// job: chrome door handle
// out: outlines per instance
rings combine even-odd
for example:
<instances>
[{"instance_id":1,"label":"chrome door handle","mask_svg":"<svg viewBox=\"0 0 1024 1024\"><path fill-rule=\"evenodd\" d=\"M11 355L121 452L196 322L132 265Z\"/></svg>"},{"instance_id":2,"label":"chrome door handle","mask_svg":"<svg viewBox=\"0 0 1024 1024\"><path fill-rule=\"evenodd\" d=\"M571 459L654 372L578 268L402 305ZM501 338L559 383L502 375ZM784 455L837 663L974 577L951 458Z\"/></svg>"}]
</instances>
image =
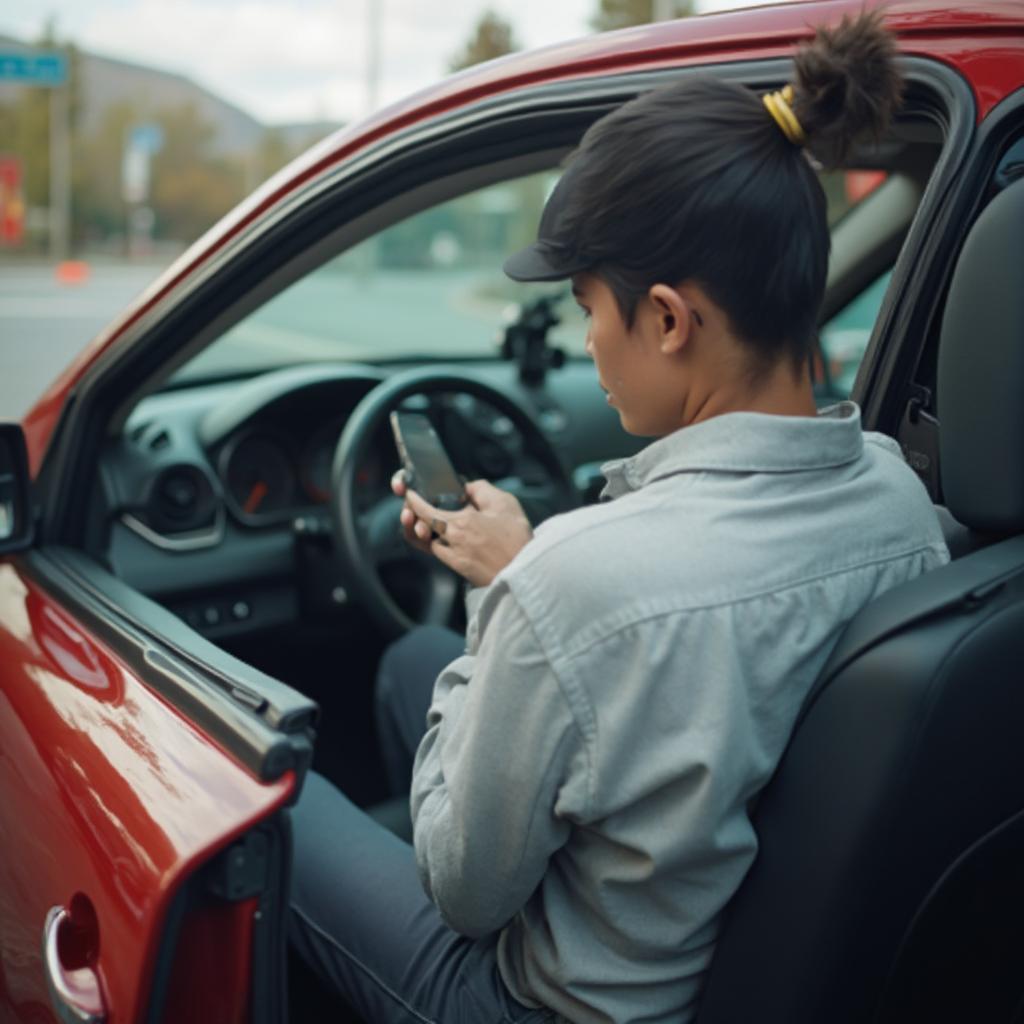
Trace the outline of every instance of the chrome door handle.
<instances>
[{"instance_id":1,"label":"chrome door handle","mask_svg":"<svg viewBox=\"0 0 1024 1024\"><path fill-rule=\"evenodd\" d=\"M63 906L55 906L47 914L43 930L42 945L44 971L51 1002L59 1020L65 1024L105 1024L106 1014L97 973L87 965L67 968L62 961L59 937L61 930L72 926L70 914Z\"/></svg>"}]
</instances>

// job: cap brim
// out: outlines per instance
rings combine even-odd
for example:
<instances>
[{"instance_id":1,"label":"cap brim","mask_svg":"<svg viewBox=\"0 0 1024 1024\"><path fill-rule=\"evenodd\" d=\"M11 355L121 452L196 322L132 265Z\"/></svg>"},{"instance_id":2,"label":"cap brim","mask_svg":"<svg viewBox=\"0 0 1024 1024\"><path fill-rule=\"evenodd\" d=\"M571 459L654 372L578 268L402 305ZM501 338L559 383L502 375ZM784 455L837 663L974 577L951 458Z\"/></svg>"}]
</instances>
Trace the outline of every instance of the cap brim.
<instances>
[{"instance_id":1,"label":"cap brim","mask_svg":"<svg viewBox=\"0 0 1024 1024\"><path fill-rule=\"evenodd\" d=\"M550 247L538 241L510 256L504 263L503 268L507 276L514 280L522 282L564 280L583 270L583 266L576 266L558 259L556 252Z\"/></svg>"}]
</instances>

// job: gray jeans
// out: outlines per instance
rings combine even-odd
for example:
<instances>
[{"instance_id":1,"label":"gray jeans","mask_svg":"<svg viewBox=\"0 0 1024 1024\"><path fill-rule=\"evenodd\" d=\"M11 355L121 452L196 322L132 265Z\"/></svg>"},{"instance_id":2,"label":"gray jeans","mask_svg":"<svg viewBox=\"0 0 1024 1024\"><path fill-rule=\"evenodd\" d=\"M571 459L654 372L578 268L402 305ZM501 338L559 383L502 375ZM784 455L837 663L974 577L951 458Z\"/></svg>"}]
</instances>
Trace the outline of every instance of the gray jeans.
<instances>
[{"instance_id":1,"label":"gray jeans","mask_svg":"<svg viewBox=\"0 0 1024 1024\"><path fill-rule=\"evenodd\" d=\"M290 939L304 960L370 1024L534 1024L555 1019L550 1010L525 1007L510 995L499 974L496 959L497 934L480 940L467 939L448 928L420 885L412 848L361 811L325 779L310 772L292 816L294 841ZM388 752L391 767L397 758L412 759L408 741L419 742L433 680L444 665L462 651L461 639L434 629L412 632L392 647L381 664L381 717L392 726L419 721L418 729L395 727L386 741L396 746Z\"/></svg>"}]
</instances>

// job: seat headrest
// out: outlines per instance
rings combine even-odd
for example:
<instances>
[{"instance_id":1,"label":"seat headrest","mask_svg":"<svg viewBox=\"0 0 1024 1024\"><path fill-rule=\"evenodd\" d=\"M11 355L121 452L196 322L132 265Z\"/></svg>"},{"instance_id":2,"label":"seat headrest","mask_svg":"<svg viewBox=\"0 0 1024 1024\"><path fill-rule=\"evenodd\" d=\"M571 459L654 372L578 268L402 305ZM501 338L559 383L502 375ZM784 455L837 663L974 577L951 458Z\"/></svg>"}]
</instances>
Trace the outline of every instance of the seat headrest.
<instances>
[{"instance_id":1,"label":"seat headrest","mask_svg":"<svg viewBox=\"0 0 1024 1024\"><path fill-rule=\"evenodd\" d=\"M968 234L954 272L941 327L938 367L937 401L943 494L949 510L962 524L985 533L1006 534L1024 531L1024 180L1017 180L994 198L982 212Z\"/></svg>"}]
</instances>

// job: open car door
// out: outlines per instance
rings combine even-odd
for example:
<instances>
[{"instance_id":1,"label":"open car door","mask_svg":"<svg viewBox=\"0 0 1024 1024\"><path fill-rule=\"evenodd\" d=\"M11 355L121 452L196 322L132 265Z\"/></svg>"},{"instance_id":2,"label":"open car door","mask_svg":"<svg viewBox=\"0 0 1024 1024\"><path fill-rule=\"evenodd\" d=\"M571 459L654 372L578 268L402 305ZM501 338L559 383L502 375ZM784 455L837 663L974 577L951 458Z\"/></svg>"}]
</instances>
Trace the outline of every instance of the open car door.
<instances>
[{"instance_id":1,"label":"open car door","mask_svg":"<svg viewBox=\"0 0 1024 1024\"><path fill-rule=\"evenodd\" d=\"M289 840L285 807L296 795L311 754L314 705L295 692L216 651L224 675L208 664L200 667L173 644L179 627L170 615L74 551L45 546L9 553L0 562L0 1020L14 1022L282 1021L286 1015L284 969Z\"/></svg>"}]
</instances>

